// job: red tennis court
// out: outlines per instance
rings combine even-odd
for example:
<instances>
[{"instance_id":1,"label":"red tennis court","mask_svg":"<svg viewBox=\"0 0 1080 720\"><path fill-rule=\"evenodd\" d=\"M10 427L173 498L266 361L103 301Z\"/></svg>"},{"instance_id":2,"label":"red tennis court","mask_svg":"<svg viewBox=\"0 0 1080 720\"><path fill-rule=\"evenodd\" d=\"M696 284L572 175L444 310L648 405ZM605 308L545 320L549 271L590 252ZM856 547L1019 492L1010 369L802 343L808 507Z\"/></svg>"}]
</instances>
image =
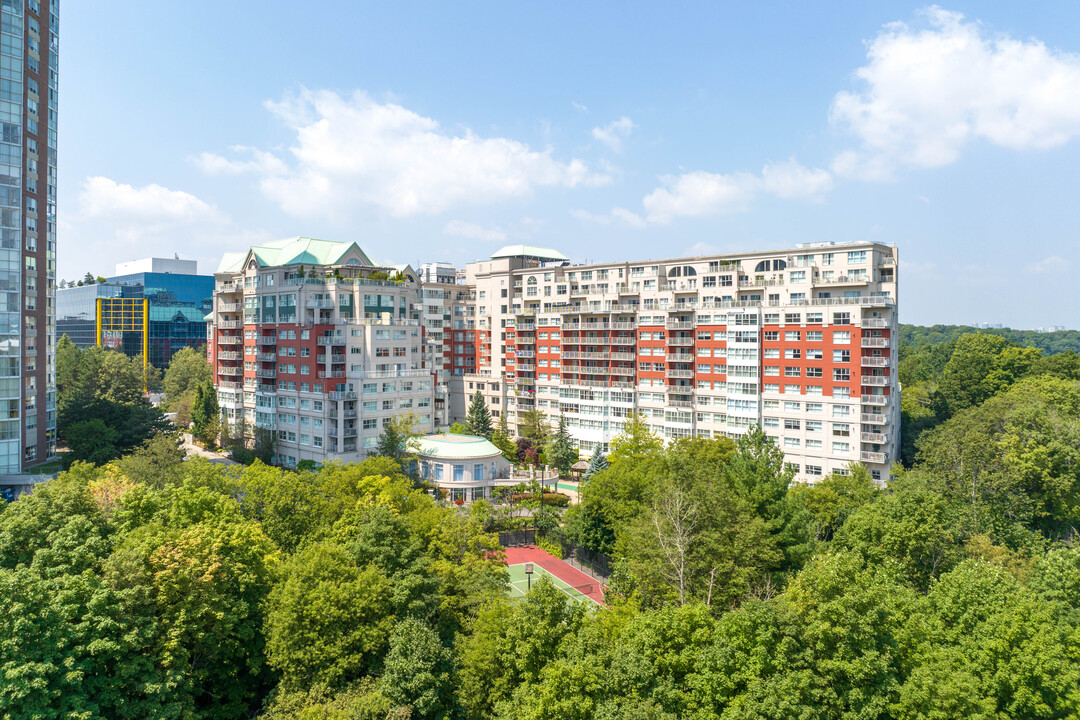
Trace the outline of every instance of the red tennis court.
<instances>
[{"instance_id":1,"label":"red tennis court","mask_svg":"<svg viewBox=\"0 0 1080 720\"><path fill-rule=\"evenodd\" d=\"M576 587L592 584L592 592L585 594L591 599L600 604L604 604L603 591L603 586L593 578L547 552L535 546L522 546L505 548L507 566L530 562L537 564L544 570L571 586Z\"/></svg>"}]
</instances>

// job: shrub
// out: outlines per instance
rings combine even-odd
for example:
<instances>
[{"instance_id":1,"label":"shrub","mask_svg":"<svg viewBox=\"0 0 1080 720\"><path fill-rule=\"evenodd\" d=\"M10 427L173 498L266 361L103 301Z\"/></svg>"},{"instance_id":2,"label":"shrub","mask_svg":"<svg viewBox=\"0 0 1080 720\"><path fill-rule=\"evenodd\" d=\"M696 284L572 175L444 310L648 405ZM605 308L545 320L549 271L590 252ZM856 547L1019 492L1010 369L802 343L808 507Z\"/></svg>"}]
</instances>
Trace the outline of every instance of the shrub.
<instances>
[{"instance_id":1,"label":"shrub","mask_svg":"<svg viewBox=\"0 0 1080 720\"><path fill-rule=\"evenodd\" d=\"M563 559L562 545L556 541L550 540L546 538L541 538L537 541L539 547L553 556L558 559Z\"/></svg>"}]
</instances>

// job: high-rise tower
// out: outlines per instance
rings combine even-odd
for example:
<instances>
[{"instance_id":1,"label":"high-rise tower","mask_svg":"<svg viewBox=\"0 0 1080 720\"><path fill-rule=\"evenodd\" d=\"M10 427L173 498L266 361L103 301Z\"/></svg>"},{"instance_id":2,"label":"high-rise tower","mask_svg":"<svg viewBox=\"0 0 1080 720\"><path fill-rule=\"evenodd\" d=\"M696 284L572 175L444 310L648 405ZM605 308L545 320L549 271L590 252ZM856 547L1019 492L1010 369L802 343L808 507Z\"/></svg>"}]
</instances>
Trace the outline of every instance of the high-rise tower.
<instances>
[{"instance_id":1,"label":"high-rise tower","mask_svg":"<svg viewBox=\"0 0 1080 720\"><path fill-rule=\"evenodd\" d=\"M12 473L55 457L56 441L55 336L56 170L58 78L58 0L0 0L0 211L0 473Z\"/></svg>"}]
</instances>

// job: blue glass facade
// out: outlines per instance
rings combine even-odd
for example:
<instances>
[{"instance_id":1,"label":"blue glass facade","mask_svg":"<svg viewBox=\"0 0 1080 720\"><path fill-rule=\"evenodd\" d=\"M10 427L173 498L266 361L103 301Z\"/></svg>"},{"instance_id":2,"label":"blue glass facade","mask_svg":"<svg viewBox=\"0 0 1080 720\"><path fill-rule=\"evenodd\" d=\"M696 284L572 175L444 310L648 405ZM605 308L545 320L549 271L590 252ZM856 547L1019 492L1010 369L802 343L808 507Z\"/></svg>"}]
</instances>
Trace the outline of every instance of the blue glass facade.
<instances>
[{"instance_id":1,"label":"blue glass facade","mask_svg":"<svg viewBox=\"0 0 1080 720\"><path fill-rule=\"evenodd\" d=\"M149 362L157 367L165 367L177 351L184 347L199 347L206 343L206 323L203 317L212 310L214 283L213 276L164 273L139 273L109 278L102 284L60 289L57 293L57 332L59 336L67 335L78 347L88 347L97 344L97 310L99 298L145 298L149 300ZM131 357L143 352L141 331L124 332L115 346Z\"/></svg>"}]
</instances>

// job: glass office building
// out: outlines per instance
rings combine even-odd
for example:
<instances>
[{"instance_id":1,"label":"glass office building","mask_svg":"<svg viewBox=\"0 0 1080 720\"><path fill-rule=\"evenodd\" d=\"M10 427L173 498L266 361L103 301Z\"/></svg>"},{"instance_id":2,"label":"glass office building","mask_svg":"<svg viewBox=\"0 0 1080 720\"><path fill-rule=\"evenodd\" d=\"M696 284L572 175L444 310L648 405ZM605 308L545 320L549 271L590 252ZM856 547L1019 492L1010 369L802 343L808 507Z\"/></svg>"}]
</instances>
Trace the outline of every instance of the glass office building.
<instances>
[{"instance_id":1,"label":"glass office building","mask_svg":"<svg viewBox=\"0 0 1080 720\"><path fill-rule=\"evenodd\" d=\"M56 435L55 398L55 334L56 168L58 81L58 0L3 0L0 4L0 242L0 475L19 473L22 468L55 458Z\"/></svg>"},{"instance_id":2,"label":"glass office building","mask_svg":"<svg viewBox=\"0 0 1080 720\"><path fill-rule=\"evenodd\" d=\"M120 350L133 357L148 351L149 363L160 368L167 366L173 355L184 347L198 347L206 344L206 315L213 307L214 276L187 274L144 272L107 278L105 283L60 289L57 294L57 332L61 336L66 334L78 347L101 346Z\"/></svg>"}]
</instances>

